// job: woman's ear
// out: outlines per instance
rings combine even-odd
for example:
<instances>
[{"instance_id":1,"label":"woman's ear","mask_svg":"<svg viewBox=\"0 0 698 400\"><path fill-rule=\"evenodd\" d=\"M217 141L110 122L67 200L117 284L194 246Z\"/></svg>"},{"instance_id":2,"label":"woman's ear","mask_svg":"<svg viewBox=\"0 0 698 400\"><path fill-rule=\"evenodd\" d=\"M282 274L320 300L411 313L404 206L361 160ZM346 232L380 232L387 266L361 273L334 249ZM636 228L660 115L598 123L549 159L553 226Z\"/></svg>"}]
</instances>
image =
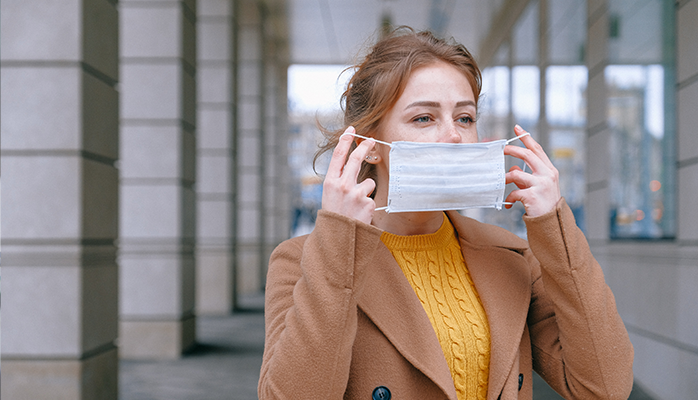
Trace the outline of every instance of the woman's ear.
<instances>
[{"instance_id":1,"label":"woman's ear","mask_svg":"<svg viewBox=\"0 0 698 400\"><path fill-rule=\"evenodd\" d=\"M370 150L366 157L365 161L370 164L377 164L381 161L381 157L378 151L376 151L375 147L371 150Z\"/></svg>"},{"instance_id":2,"label":"woman's ear","mask_svg":"<svg viewBox=\"0 0 698 400\"><path fill-rule=\"evenodd\" d=\"M378 145L376 142L373 149L369 151L364 161L370 164L377 164L380 162L381 158L380 152L377 151L377 147ZM355 142L357 146L361 144L366 139L359 137L355 137Z\"/></svg>"}]
</instances>

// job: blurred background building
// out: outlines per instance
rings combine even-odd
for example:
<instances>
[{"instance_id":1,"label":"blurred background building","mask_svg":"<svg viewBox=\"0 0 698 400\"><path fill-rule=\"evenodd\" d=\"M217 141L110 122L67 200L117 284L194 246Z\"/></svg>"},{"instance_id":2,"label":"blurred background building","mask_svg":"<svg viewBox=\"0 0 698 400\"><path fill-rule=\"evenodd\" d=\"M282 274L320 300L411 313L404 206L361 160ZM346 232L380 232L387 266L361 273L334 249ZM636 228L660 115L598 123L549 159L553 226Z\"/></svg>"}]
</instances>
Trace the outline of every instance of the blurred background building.
<instances>
[{"instance_id":1,"label":"blurred background building","mask_svg":"<svg viewBox=\"0 0 698 400\"><path fill-rule=\"evenodd\" d=\"M321 194L321 178L312 171L312 154L321 138L316 123L331 127L340 125L339 94L351 70L341 74L389 26L408 25L453 37L472 50L484 72L478 125L481 140L509 138L518 122L541 142L561 173L562 189L603 268L635 347L635 381L656 399L694 399L698 390L698 212L694 199L698 192L698 62L698 0L99 0L1 0L2 254L2 396L8 399L117 399L119 359L174 359L195 344L197 315L222 315L261 306L250 300L263 291L268 255L281 240L311 230ZM470 216L501 225L525 237L520 207L509 211L471 210ZM335 107L301 102L303 93L331 92Z\"/></svg>"}]
</instances>

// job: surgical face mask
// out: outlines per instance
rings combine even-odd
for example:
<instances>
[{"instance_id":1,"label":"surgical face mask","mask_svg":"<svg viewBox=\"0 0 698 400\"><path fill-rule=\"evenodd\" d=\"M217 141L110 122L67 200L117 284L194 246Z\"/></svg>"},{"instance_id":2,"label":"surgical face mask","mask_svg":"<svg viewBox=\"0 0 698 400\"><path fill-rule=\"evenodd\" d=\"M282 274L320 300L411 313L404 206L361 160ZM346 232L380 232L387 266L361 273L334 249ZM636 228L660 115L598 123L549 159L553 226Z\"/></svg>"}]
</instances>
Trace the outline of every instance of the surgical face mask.
<instances>
[{"instance_id":1,"label":"surgical face mask","mask_svg":"<svg viewBox=\"0 0 698 400\"><path fill-rule=\"evenodd\" d=\"M376 140L377 143L390 146L389 161L389 185L387 206L376 209L388 212L406 212L456 210L475 208L493 208L500 209L505 204L504 200L505 182L505 163L503 150L505 146L522 136L507 140L501 140L483 143L431 143L400 141L389 143ZM367 138L359 135L352 134L354 136Z\"/></svg>"}]
</instances>

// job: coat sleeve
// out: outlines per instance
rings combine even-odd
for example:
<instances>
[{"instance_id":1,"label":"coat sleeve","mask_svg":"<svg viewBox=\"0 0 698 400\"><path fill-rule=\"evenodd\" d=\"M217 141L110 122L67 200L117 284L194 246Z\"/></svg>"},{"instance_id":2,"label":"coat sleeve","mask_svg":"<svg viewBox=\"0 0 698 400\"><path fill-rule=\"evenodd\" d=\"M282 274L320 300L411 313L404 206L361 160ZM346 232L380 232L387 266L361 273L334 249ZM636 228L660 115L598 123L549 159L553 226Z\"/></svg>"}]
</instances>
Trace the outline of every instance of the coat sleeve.
<instances>
[{"instance_id":1,"label":"coat sleeve","mask_svg":"<svg viewBox=\"0 0 698 400\"><path fill-rule=\"evenodd\" d=\"M534 278L528 322L531 337L534 369L559 393L569 399L628 399L633 383L633 349L623 323L617 311L614 296L605 282L602 270L592 255L583 233L578 229L571 211L562 198L553 212L534 218L525 217L530 247L535 258L528 253L529 262L534 265Z\"/></svg>"},{"instance_id":2,"label":"coat sleeve","mask_svg":"<svg viewBox=\"0 0 698 400\"><path fill-rule=\"evenodd\" d=\"M265 297L265 346L258 390L259 399L278 399L343 398L349 377L352 349L357 327L357 304L366 270L380 241L380 230L370 225L322 210L318 214L314 231L305 239L293 239L280 244L270 258Z\"/></svg>"}]
</instances>

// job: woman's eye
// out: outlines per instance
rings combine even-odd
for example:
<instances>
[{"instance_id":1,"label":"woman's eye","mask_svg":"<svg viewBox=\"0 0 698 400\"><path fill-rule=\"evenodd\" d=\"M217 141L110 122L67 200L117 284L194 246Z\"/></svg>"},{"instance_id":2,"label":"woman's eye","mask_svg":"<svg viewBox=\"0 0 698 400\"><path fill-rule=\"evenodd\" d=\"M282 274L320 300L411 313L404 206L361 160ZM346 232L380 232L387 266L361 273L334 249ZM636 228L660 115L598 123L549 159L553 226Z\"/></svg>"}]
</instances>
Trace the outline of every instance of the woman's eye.
<instances>
[{"instance_id":1,"label":"woman's eye","mask_svg":"<svg viewBox=\"0 0 698 400\"><path fill-rule=\"evenodd\" d=\"M473 118L469 116L459 117L458 121L465 124L469 124L474 122Z\"/></svg>"},{"instance_id":2,"label":"woman's eye","mask_svg":"<svg viewBox=\"0 0 698 400\"><path fill-rule=\"evenodd\" d=\"M430 117L428 116L420 116L413 119L414 122L428 122L430 121Z\"/></svg>"}]
</instances>

